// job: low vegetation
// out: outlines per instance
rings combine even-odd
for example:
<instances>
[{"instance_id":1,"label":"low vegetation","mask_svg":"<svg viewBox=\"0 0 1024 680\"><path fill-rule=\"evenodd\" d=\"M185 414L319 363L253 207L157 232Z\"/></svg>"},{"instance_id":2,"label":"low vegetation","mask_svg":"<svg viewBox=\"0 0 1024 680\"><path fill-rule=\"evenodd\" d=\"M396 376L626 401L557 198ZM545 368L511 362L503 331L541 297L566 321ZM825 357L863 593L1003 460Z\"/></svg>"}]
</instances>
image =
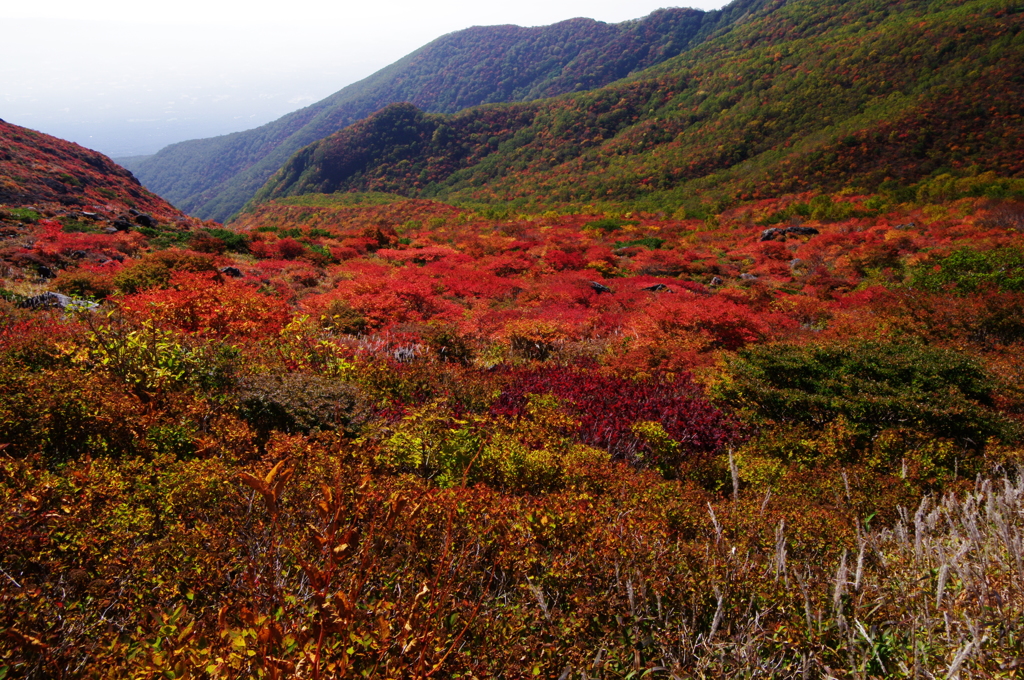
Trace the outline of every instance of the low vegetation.
<instances>
[{"instance_id":1,"label":"low vegetation","mask_svg":"<svg viewBox=\"0 0 1024 680\"><path fill-rule=\"evenodd\" d=\"M889 196L844 193L752 201L700 218L572 206L532 215L385 197L313 196L265 205L233 228L197 227L174 249L135 230L130 251L119 234L70 232L42 214L32 225L63 289L104 301L97 310L24 309L17 305L42 286L37 271L8 263L0 340L0 489L4 531L0 539L0 672L9 677L575 677L1011 677L1020 662L1021 573L1021 320L1019 202L967 196L944 202L896 203ZM90 249L122 255L102 267L61 253ZM762 237L771 224L807 227Z\"/></svg>"}]
</instances>

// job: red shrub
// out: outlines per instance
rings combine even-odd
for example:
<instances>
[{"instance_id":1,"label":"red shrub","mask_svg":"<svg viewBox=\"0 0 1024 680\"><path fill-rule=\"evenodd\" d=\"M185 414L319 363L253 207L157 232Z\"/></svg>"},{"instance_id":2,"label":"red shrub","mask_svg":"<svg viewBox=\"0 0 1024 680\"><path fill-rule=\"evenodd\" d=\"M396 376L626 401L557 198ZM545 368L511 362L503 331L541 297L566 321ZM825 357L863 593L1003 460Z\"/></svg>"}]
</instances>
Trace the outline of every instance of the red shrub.
<instances>
[{"instance_id":1,"label":"red shrub","mask_svg":"<svg viewBox=\"0 0 1024 680\"><path fill-rule=\"evenodd\" d=\"M545 367L537 370L512 372L508 376L507 386L490 410L492 414L517 419L524 415L529 394L552 394L568 403L580 421L578 436L582 443L608 450L614 457L632 460L650 451L649 444L632 432L632 426L638 422L653 421L660 423L670 437L681 444L688 455L705 455L717 452L727 443L738 438L735 422L703 397L703 390L686 374L680 374L673 381L633 380L605 376L591 372L581 372L561 367Z\"/></svg>"},{"instance_id":2,"label":"red shrub","mask_svg":"<svg viewBox=\"0 0 1024 680\"><path fill-rule=\"evenodd\" d=\"M288 321L291 312L282 300L259 293L252 284L231 281L220 283L214 274L174 273L169 289L149 291L125 297L121 302L121 308L126 315L139 319L147 319L192 333L230 338L258 338L276 334Z\"/></svg>"},{"instance_id":3,"label":"red shrub","mask_svg":"<svg viewBox=\"0 0 1024 680\"><path fill-rule=\"evenodd\" d=\"M294 259L302 255L307 251L305 247L302 243L291 238L284 238L276 242L275 248L279 256L284 259Z\"/></svg>"},{"instance_id":4,"label":"red shrub","mask_svg":"<svg viewBox=\"0 0 1024 680\"><path fill-rule=\"evenodd\" d=\"M557 271L567 270L577 270L582 269L586 266L587 262L579 253L570 253L560 250L551 250L545 256L545 262L553 269Z\"/></svg>"}]
</instances>

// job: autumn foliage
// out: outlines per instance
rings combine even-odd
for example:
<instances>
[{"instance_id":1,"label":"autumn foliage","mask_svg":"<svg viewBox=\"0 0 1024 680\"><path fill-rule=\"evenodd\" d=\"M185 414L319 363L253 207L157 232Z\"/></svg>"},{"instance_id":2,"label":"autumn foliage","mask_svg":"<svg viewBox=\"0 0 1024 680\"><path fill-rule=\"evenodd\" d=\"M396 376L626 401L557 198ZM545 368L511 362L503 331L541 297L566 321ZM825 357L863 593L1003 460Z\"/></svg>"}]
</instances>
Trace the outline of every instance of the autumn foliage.
<instances>
[{"instance_id":1,"label":"autumn foliage","mask_svg":"<svg viewBox=\"0 0 1024 680\"><path fill-rule=\"evenodd\" d=\"M232 247L192 249L195 239L161 247L160 235L73 243L87 253L78 266L51 253L63 291L97 291L103 307L76 313L18 307L19 295L8 290L0 336L0 440L4 457L0 669L26 677L535 677L628 677L630 673L730 673L771 664L783 678L825 668L912 676L915 668L998 669L1008 651L990 632L1020 618L1020 595L1004 521L1014 504L1022 412L1020 251L1013 202L974 198L899 206L882 195L800 194L736 205L707 219L570 210L500 215L419 200L317 196L266 205L226 233L202 232ZM43 219L36 251L56 249L67 231ZM982 582L1002 609L976 608L965 594ZM977 476L1007 475L1004 487L976 485ZM90 258L110 247L122 258L100 266ZM936 642L924 652L915 641L930 630ZM804 232L765 232L798 223Z\"/></svg>"}]
</instances>

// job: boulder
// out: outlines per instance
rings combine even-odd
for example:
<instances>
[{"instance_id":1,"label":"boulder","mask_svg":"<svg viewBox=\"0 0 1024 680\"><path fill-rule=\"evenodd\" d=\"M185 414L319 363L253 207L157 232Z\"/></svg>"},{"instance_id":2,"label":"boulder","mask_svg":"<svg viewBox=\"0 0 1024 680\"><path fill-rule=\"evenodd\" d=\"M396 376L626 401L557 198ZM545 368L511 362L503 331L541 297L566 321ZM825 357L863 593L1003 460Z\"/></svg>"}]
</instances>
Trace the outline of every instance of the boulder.
<instances>
[{"instance_id":1,"label":"boulder","mask_svg":"<svg viewBox=\"0 0 1024 680\"><path fill-rule=\"evenodd\" d=\"M592 289L595 290L598 294L603 293L612 293L612 290L606 286L598 282L594 281L590 281L589 283Z\"/></svg>"},{"instance_id":2,"label":"boulder","mask_svg":"<svg viewBox=\"0 0 1024 680\"><path fill-rule=\"evenodd\" d=\"M787 234L807 236L816 235L820 233L818 230L812 227L798 226L792 226L782 230Z\"/></svg>"},{"instance_id":3,"label":"boulder","mask_svg":"<svg viewBox=\"0 0 1024 680\"><path fill-rule=\"evenodd\" d=\"M82 310L93 309L99 306L97 303L68 296L63 294L52 292L46 292L26 299L18 305L23 308L40 309L57 308L67 310Z\"/></svg>"}]
</instances>

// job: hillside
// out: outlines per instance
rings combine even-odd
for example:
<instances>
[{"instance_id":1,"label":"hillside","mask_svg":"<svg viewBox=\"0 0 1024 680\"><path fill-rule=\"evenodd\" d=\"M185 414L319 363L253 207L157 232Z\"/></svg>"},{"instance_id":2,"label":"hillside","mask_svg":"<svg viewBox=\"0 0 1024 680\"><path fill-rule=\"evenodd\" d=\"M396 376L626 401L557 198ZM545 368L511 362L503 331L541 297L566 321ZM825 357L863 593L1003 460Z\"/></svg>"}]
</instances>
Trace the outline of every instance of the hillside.
<instances>
[{"instance_id":1,"label":"hillside","mask_svg":"<svg viewBox=\"0 0 1024 680\"><path fill-rule=\"evenodd\" d=\"M72 143L0 120L0 204L11 206L50 203L79 208L102 205L113 211L135 208L163 219L182 215L179 211L143 187L134 176L105 156Z\"/></svg>"},{"instance_id":2,"label":"hillside","mask_svg":"<svg viewBox=\"0 0 1024 680\"><path fill-rule=\"evenodd\" d=\"M1005 0L910 0L881 4L863 0L826 3L798 0L767 5L699 46L627 80L597 90L529 103L476 107L451 115L426 114L408 104L395 105L300 151L258 192L256 200L313 192L378 191L465 201L532 203L607 200L632 203L641 208L674 211L685 205L700 212L700 205L807 189L907 185L936 173L968 174L989 170L1006 177L1024 173L1024 116L1024 12Z\"/></svg>"},{"instance_id":3,"label":"hillside","mask_svg":"<svg viewBox=\"0 0 1024 680\"><path fill-rule=\"evenodd\" d=\"M492 102L521 101L598 87L677 55L760 4L761 0L738 0L723 10L708 12L686 9L663 9L641 19L612 25L580 18L544 27L526 28L514 26L475 27L443 36L395 63L317 103L259 128L220 137L179 143L129 165L144 184L190 214L224 221L238 210L295 151L395 102L411 102L425 111L451 113L470 106Z\"/></svg>"},{"instance_id":4,"label":"hillside","mask_svg":"<svg viewBox=\"0 0 1024 680\"><path fill-rule=\"evenodd\" d=\"M1024 184L1020 140L1021 11L995 0L792 2L769 6L676 59L599 90L435 115L399 102L301 151L227 227L182 215L100 154L0 122L0 368L0 679L477 678L592 680L687 678L1011 678L1024 668Z\"/></svg>"},{"instance_id":5,"label":"hillside","mask_svg":"<svg viewBox=\"0 0 1024 680\"><path fill-rule=\"evenodd\" d=\"M116 266L127 257L175 242L184 244L201 225L143 187L130 173L103 155L67 141L0 121L0 266L9 287L18 289L18 295L0 287L3 296L27 297L56 286L71 287L64 292L86 293L61 274L63 270ZM75 275L83 281L93 274Z\"/></svg>"},{"instance_id":6,"label":"hillside","mask_svg":"<svg viewBox=\"0 0 1024 680\"><path fill-rule=\"evenodd\" d=\"M154 251L111 264L105 309L76 315L0 304L0 671L11 677L244 677L543 678L710 677L1000 677L1016 661L1024 628L1022 434L1024 427L1024 203L980 198L914 202L845 193L796 195L752 202L700 219L571 211L506 216L385 195L309 195L266 203L238 223L184 249ZM1024 180L1003 182L1006 192L1024 197Z\"/></svg>"}]
</instances>

